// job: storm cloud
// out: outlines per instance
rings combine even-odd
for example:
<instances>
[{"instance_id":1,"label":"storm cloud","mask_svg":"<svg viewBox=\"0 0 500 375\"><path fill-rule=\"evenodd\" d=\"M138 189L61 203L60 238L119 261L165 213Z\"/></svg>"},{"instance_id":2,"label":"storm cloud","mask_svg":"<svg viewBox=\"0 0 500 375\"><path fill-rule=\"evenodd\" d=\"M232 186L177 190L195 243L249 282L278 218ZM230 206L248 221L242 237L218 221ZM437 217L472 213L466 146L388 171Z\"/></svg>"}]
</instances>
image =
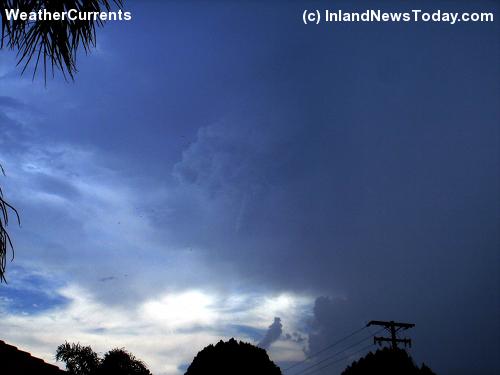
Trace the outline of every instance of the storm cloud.
<instances>
[{"instance_id":1,"label":"storm cloud","mask_svg":"<svg viewBox=\"0 0 500 375\"><path fill-rule=\"evenodd\" d=\"M492 372L498 368L494 355L499 351L498 250L499 209L498 152L499 89L494 78L499 76L498 56L491 55L498 43L498 23L448 26L401 24L367 24L303 27L300 18L303 6L239 4L229 9L224 5L131 3L134 21L100 29L97 53L79 60L79 72L73 84L57 79L45 84L18 75L13 55L3 50L0 65L0 157L8 176L0 181L7 198L21 211L22 228L11 227L17 254L6 275L13 282L0 288L1 310L9 316L0 328L8 340L41 351L50 361L58 339L96 341L104 351L106 331L112 343L145 355L164 374L179 374L178 365L189 362L191 351L175 352L173 340L185 343L196 337L198 347L218 338L236 336L268 348L274 360L293 363L365 325L371 319L391 319L414 322L412 354L441 374ZM185 307L187 300L197 301L208 317L222 316L208 322L197 316L176 326L183 314L169 313L169 307ZM72 337L49 336L35 324L47 322L55 315ZM82 332L66 314L76 312L84 300L92 307ZM172 343L158 337L147 349L133 345L159 326ZM134 324L122 345L119 334L136 318L148 328L144 332ZM97 313L106 309L123 317L114 324ZM426 6L451 6L445 2L425 2ZM487 0L476 6L495 7ZM461 2L457 7L466 10L471 6ZM165 316L151 314L157 307Z\"/></svg>"}]
</instances>

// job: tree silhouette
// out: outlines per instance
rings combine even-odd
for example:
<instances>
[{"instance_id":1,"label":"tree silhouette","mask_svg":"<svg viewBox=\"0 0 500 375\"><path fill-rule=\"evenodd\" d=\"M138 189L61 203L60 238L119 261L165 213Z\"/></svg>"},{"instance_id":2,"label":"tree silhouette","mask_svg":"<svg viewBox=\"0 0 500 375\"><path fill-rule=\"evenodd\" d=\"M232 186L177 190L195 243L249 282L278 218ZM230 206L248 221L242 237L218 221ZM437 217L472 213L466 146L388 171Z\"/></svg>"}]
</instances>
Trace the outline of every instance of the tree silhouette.
<instances>
[{"instance_id":1,"label":"tree silhouette","mask_svg":"<svg viewBox=\"0 0 500 375\"><path fill-rule=\"evenodd\" d=\"M94 352L90 346L82 346L78 343L72 344L66 342L58 347L56 351L56 360L65 362L69 375L151 375L151 373L143 362L124 349L113 349L107 352L102 359Z\"/></svg>"},{"instance_id":2,"label":"tree silhouette","mask_svg":"<svg viewBox=\"0 0 500 375\"><path fill-rule=\"evenodd\" d=\"M65 342L64 344L59 345L56 351L56 360L65 362L67 370L70 375L91 375L96 373L101 363L101 361L96 353L92 349L90 346L81 346L78 342L77 344Z\"/></svg>"},{"instance_id":3,"label":"tree silhouette","mask_svg":"<svg viewBox=\"0 0 500 375\"><path fill-rule=\"evenodd\" d=\"M123 4L123 0L26 0L0 0L1 19L1 31L0 50L5 47L17 51L18 65L23 65L22 74L32 62L33 66L33 79L41 63L43 70L45 83L47 79L47 70L49 66L53 77L56 70L60 70L65 78L69 77L73 79L76 72L76 60L78 50L82 48L86 54L90 52L91 48L96 46L96 28L105 24L98 18L94 20L66 19L46 21L40 20L32 21L19 18L8 20L5 9L18 9L24 12L36 12L45 8L48 12L63 12L74 8L79 12L100 12L104 10L110 11L112 3L121 8ZM19 223L19 216L16 210L4 200L3 193L0 187L0 282L6 282L5 275L8 248L15 252L10 237L6 229L8 222L8 211L11 210L16 215ZM4 171L0 164L0 170L3 175Z\"/></svg>"},{"instance_id":4,"label":"tree silhouette","mask_svg":"<svg viewBox=\"0 0 500 375\"><path fill-rule=\"evenodd\" d=\"M99 367L98 374L103 375L151 375L151 373L143 362L137 359L130 353L123 349L114 349L105 354L103 361Z\"/></svg>"},{"instance_id":5,"label":"tree silhouette","mask_svg":"<svg viewBox=\"0 0 500 375\"><path fill-rule=\"evenodd\" d=\"M222 375L232 375L236 374L241 375L281 375L281 369L271 361L265 350L248 343L238 342L233 338L226 342L220 341L215 345L209 345L199 352L194 358L185 375L209 375L213 374Z\"/></svg>"},{"instance_id":6,"label":"tree silhouette","mask_svg":"<svg viewBox=\"0 0 500 375\"><path fill-rule=\"evenodd\" d=\"M424 364L419 368L407 352L401 349L396 349L384 348L373 353L371 352L364 357L354 362L345 369L341 375L370 375L374 374L391 375L435 375L435 373L428 367Z\"/></svg>"}]
</instances>

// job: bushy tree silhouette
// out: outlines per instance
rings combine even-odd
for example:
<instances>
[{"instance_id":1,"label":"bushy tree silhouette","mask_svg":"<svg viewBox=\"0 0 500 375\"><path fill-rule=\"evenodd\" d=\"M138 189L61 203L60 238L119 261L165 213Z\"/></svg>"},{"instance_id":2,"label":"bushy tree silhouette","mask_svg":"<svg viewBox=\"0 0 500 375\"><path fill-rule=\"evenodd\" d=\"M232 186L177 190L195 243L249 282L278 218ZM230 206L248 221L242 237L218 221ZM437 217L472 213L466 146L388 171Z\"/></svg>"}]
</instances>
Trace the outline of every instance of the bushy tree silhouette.
<instances>
[{"instance_id":1,"label":"bushy tree silhouette","mask_svg":"<svg viewBox=\"0 0 500 375\"><path fill-rule=\"evenodd\" d=\"M185 375L210 375L214 374L221 375L281 375L281 369L271 361L265 350L248 343L242 342L238 342L233 338L226 342L220 341L215 345L209 345L199 352L194 358Z\"/></svg>"},{"instance_id":2,"label":"bushy tree silhouette","mask_svg":"<svg viewBox=\"0 0 500 375\"><path fill-rule=\"evenodd\" d=\"M151 373L143 362L124 349L113 349L106 353L102 359L94 352L90 346L83 346L79 344L71 344L66 342L58 347L56 353L56 360L65 362L67 370L69 375L151 375Z\"/></svg>"},{"instance_id":3,"label":"bushy tree silhouette","mask_svg":"<svg viewBox=\"0 0 500 375\"><path fill-rule=\"evenodd\" d=\"M101 361L96 353L92 349L90 346L83 346L78 343L77 344L65 342L64 344L59 345L56 351L56 360L65 362L67 370L70 375L90 375L95 374L101 363Z\"/></svg>"},{"instance_id":4,"label":"bushy tree silhouette","mask_svg":"<svg viewBox=\"0 0 500 375\"><path fill-rule=\"evenodd\" d=\"M428 367L424 364L419 368L414 362L410 355L405 350L399 349L393 350L395 349L383 348L385 349L378 350L374 353L370 352L364 357L354 362L345 369L341 375L371 375L375 374L388 375L435 375L435 373Z\"/></svg>"},{"instance_id":5,"label":"bushy tree silhouette","mask_svg":"<svg viewBox=\"0 0 500 375\"><path fill-rule=\"evenodd\" d=\"M114 349L106 353L97 373L100 375L151 375L151 372L147 368L143 362L137 359L130 353L123 349Z\"/></svg>"}]
</instances>

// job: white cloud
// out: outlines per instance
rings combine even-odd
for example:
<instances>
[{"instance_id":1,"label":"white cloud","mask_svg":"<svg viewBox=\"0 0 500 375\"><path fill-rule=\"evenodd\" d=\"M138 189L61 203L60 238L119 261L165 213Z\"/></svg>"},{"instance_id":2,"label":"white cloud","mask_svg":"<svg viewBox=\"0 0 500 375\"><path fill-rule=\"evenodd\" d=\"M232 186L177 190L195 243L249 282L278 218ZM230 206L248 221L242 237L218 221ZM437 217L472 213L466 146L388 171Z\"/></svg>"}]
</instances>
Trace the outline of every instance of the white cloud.
<instances>
[{"instance_id":1,"label":"white cloud","mask_svg":"<svg viewBox=\"0 0 500 375\"><path fill-rule=\"evenodd\" d=\"M141 313L150 320L167 328L173 329L181 327L188 327L196 321L196 324L207 325L213 324L217 317L213 309L215 302L212 296L205 294L200 291L193 290L177 294L167 294L159 300L150 300L143 304Z\"/></svg>"},{"instance_id":2,"label":"white cloud","mask_svg":"<svg viewBox=\"0 0 500 375\"><path fill-rule=\"evenodd\" d=\"M68 285L58 292L72 302L68 304L37 315L17 315L6 313L0 323L3 338L9 343L17 345L50 362L54 363L55 348L66 340L92 346L97 352L102 353L114 347L125 347L147 363L155 374L180 374L179 366L190 362L196 353L208 344L232 337L250 342L255 341L246 334L230 328L230 324L246 323L250 322L257 328L269 325L268 317L285 313L290 327L300 323L291 319L291 317L299 318L295 311L282 309L299 309L310 308L312 300L307 297L293 294L269 296L242 295L234 296L226 296L201 290L188 290L177 293L166 293L137 305L110 307L97 300L91 293L76 285ZM301 358L302 353L301 348L293 344L277 341L276 351L271 347L271 357L276 360ZM249 299L255 302L254 306L248 307ZM234 314L234 310L239 310L239 314Z\"/></svg>"}]
</instances>

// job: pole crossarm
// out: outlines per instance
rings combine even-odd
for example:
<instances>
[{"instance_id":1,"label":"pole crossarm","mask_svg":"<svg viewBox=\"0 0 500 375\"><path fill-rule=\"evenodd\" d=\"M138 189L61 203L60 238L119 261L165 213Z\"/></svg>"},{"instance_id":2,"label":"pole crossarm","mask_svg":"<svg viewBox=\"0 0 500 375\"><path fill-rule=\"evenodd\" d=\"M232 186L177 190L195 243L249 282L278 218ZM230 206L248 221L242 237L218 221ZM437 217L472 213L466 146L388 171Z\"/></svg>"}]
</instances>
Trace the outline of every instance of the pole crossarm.
<instances>
[{"instance_id":1,"label":"pole crossarm","mask_svg":"<svg viewBox=\"0 0 500 375\"><path fill-rule=\"evenodd\" d=\"M367 325L367 327L373 325L383 326L387 328L389 328L392 326L398 327L400 328L407 329L415 327L415 324L411 323L402 323L391 321L385 321L371 320Z\"/></svg>"}]
</instances>

